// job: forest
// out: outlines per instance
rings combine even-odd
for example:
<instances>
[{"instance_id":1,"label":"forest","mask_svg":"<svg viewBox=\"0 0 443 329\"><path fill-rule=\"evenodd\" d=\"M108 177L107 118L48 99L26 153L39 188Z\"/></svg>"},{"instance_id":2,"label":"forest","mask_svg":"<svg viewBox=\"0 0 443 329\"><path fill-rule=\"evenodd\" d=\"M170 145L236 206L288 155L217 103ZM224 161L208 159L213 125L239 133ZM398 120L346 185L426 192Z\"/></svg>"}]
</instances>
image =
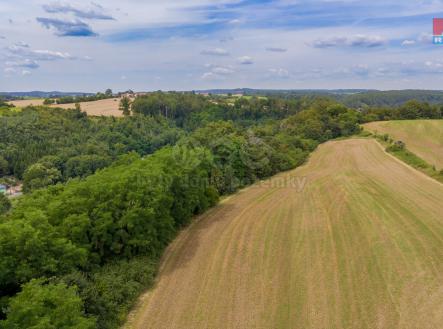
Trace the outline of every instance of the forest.
<instances>
[{"instance_id":1,"label":"forest","mask_svg":"<svg viewBox=\"0 0 443 329\"><path fill-rule=\"evenodd\" d=\"M294 98L265 97L239 98L235 102L188 93L156 93L137 98L132 105L132 115L121 118L89 117L78 110L66 110L43 107L31 107L18 111L3 104L0 114L0 176L23 181L25 195L2 207L0 198L0 328L119 328L138 295L152 285L160 258L165 248L182 228L190 223L193 217L216 205L221 196L230 194L259 180L302 165L319 144L329 140L359 134L361 123L378 120L426 118L443 118L442 107L413 101L394 108L369 108L362 110L350 109L332 99L322 97Z\"/></svg>"}]
</instances>

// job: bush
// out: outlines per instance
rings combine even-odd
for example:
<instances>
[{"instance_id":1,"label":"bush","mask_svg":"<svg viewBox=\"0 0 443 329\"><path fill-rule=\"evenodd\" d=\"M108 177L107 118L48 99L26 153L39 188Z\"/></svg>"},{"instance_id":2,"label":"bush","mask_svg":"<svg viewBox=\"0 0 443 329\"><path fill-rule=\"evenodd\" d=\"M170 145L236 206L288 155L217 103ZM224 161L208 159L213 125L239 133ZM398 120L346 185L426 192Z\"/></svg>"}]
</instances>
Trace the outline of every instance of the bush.
<instances>
[{"instance_id":1,"label":"bush","mask_svg":"<svg viewBox=\"0 0 443 329\"><path fill-rule=\"evenodd\" d=\"M56 100L54 99L48 98L44 100L43 104L46 105L51 105L56 103Z\"/></svg>"},{"instance_id":2,"label":"bush","mask_svg":"<svg viewBox=\"0 0 443 329\"><path fill-rule=\"evenodd\" d=\"M157 261L151 259L146 257L137 257L130 260L122 260L111 262L100 269L92 273L87 273L75 272L62 278L62 281L69 285L76 285L79 289L79 293L84 302L86 312L97 318L97 328L102 329L107 329L118 328L124 321L128 312L133 305L139 295L153 284L157 266Z\"/></svg>"},{"instance_id":3,"label":"bush","mask_svg":"<svg viewBox=\"0 0 443 329\"><path fill-rule=\"evenodd\" d=\"M397 142L393 142L395 143L391 145L386 148L386 151L389 152L395 152L402 151L406 149L406 146L404 142L400 141L396 141Z\"/></svg>"}]
</instances>

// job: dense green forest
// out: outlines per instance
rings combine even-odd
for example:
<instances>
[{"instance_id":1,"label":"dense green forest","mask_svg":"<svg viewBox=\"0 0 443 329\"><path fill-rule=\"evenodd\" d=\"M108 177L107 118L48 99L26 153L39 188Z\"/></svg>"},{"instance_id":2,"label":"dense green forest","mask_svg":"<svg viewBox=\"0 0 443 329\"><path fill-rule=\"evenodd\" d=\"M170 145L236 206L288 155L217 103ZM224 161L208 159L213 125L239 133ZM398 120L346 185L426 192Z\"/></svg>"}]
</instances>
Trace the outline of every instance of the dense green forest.
<instances>
[{"instance_id":1,"label":"dense green forest","mask_svg":"<svg viewBox=\"0 0 443 329\"><path fill-rule=\"evenodd\" d=\"M355 93L348 95L340 95L336 97L337 100L349 107L356 108L381 107L381 106L390 107L395 107L400 106L409 101L425 102L431 104L443 104L443 91L415 90L394 90L392 91L370 91L359 93Z\"/></svg>"},{"instance_id":2,"label":"dense green forest","mask_svg":"<svg viewBox=\"0 0 443 329\"><path fill-rule=\"evenodd\" d=\"M361 110L365 122L377 121L394 120L428 119L439 119L443 118L443 105L430 105L429 103L416 101L417 100L411 100L397 107L374 107Z\"/></svg>"},{"instance_id":3,"label":"dense green forest","mask_svg":"<svg viewBox=\"0 0 443 329\"><path fill-rule=\"evenodd\" d=\"M12 111L9 116L0 116L0 173L13 176L24 181L26 190L31 190L66 181L71 178L78 177L84 177L93 173L98 169L106 167L120 155L133 151L143 155L149 154L166 145L173 145L181 137L182 133L174 124L160 117L155 118L147 116L128 117L123 120L104 117L90 118L84 113L77 110L66 110L41 107L28 107L19 112Z\"/></svg>"},{"instance_id":4,"label":"dense green forest","mask_svg":"<svg viewBox=\"0 0 443 329\"><path fill-rule=\"evenodd\" d=\"M360 133L360 123L384 118L435 117L442 117L441 108L416 102L394 109L369 109L362 112L350 109L330 99L242 98L232 101L190 94L170 93L156 93L136 99L131 107L133 115L122 118L92 118L79 111L32 107L17 111L6 111L0 117L0 154L3 165L1 176L13 176L25 180L26 194L5 207L0 216L0 328L116 328L123 322L128 311L139 294L152 284L159 259L168 244L193 217L216 204L220 196L232 193L256 181L303 164L317 145L331 139Z\"/></svg>"},{"instance_id":5,"label":"dense green forest","mask_svg":"<svg viewBox=\"0 0 443 329\"><path fill-rule=\"evenodd\" d=\"M360 89L301 89L289 90L252 89L244 88L242 89L219 89L199 91L200 93L211 94L212 96L232 94L250 96L263 96L288 99L303 98L310 98L327 97L354 109L385 106L390 107L394 107L402 105L410 100L414 100L431 104L443 104L443 91L437 90L389 90L385 91Z\"/></svg>"}]
</instances>

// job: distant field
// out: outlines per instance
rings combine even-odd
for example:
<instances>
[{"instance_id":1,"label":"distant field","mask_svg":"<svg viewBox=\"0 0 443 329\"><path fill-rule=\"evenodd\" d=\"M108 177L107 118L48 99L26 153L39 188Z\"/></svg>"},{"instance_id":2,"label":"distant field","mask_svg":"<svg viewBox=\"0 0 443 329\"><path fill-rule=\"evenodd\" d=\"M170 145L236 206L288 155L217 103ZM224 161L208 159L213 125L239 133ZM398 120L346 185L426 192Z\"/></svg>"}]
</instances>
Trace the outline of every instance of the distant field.
<instances>
[{"instance_id":1,"label":"distant field","mask_svg":"<svg viewBox=\"0 0 443 329\"><path fill-rule=\"evenodd\" d=\"M26 100L22 100L12 101L8 103L12 104L17 107L24 107L33 105L36 106L43 105L44 99L24 99Z\"/></svg>"},{"instance_id":2,"label":"distant field","mask_svg":"<svg viewBox=\"0 0 443 329\"><path fill-rule=\"evenodd\" d=\"M88 102L84 102L80 103L81 110L92 116L102 116L100 115L109 116L122 116L122 112L119 110L119 106L120 98L114 98L112 99L108 99L96 101ZM55 105L53 106L67 109L71 108L75 108L75 104L61 104L59 105Z\"/></svg>"},{"instance_id":3,"label":"distant field","mask_svg":"<svg viewBox=\"0 0 443 329\"><path fill-rule=\"evenodd\" d=\"M371 139L353 139L326 143L315 152L307 165L292 172L281 174L264 183L253 186L226 200L184 230L168 249L164 257L155 288L143 296L138 307L131 315L126 328L283 328L390 329L394 328L423 329L440 328L443 321L443 185L414 170L386 153L376 141Z\"/></svg>"},{"instance_id":4,"label":"distant field","mask_svg":"<svg viewBox=\"0 0 443 329\"><path fill-rule=\"evenodd\" d=\"M396 121L374 122L363 125L366 129L373 132L376 131L380 134L388 134L396 140L400 140L406 143L406 147L411 151L432 165L435 165L437 169L443 169L443 120L409 120L407 121Z\"/></svg>"},{"instance_id":5,"label":"distant field","mask_svg":"<svg viewBox=\"0 0 443 329\"><path fill-rule=\"evenodd\" d=\"M109 116L122 116L122 113L119 109L119 98L112 99L108 99L96 101L88 102L84 102L80 103L81 107L81 110L92 116L102 116L100 115ZM17 107L24 107L32 105L36 106L39 105L43 105L43 99L36 99L34 100L22 100L10 102L12 104ZM73 103L71 104L67 104L51 105L51 107L57 107L66 109L70 109L75 108L75 104Z\"/></svg>"}]
</instances>

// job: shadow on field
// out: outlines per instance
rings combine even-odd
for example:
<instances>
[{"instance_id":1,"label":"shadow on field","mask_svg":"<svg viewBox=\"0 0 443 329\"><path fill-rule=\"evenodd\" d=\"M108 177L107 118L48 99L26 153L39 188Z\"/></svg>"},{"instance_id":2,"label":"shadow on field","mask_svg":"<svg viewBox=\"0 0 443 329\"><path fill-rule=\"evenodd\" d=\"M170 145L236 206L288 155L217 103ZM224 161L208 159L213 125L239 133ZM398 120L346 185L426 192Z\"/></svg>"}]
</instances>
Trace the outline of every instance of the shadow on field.
<instances>
[{"instance_id":1,"label":"shadow on field","mask_svg":"<svg viewBox=\"0 0 443 329\"><path fill-rule=\"evenodd\" d=\"M232 214L239 206L226 202L220 204L209 210L204 214L199 216L193 220L189 227L183 229L175 240L167 249L163 257L159 272L159 276L165 275L168 276L185 267L195 256L200 245L204 239L208 239L215 234L211 233L215 230L220 232L219 237L220 237L225 228L233 218ZM196 273L197 277L200 273Z\"/></svg>"}]
</instances>

